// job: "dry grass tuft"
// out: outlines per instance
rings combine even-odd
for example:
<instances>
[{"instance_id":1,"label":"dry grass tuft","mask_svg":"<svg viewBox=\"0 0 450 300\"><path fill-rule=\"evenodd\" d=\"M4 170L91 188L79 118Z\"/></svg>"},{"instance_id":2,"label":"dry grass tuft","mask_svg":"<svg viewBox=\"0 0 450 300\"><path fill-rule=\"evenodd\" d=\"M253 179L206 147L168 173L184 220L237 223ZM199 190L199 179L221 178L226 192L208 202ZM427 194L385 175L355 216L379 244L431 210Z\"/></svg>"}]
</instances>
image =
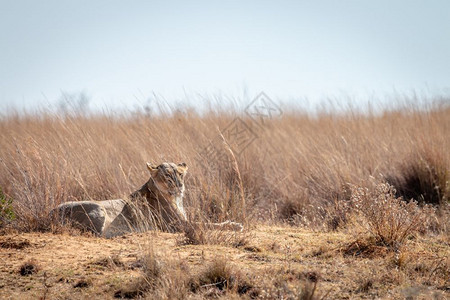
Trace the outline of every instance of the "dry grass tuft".
<instances>
[{"instance_id":1,"label":"dry grass tuft","mask_svg":"<svg viewBox=\"0 0 450 300\"><path fill-rule=\"evenodd\" d=\"M283 266L283 267L276 269L265 270L263 274L258 274L253 281L256 287L254 290L258 292L257 297L259 299L294 299L311 300L326 299L331 290L323 290L320 285L321 277L319 273L314 271L308 271L306 272L291 268L287 268Z\"/></svg>"},{"instance_id":2,"label":"dry grass tuft","mask_svg":"<svg viewBox=\"0 0 450 300\"><path fill-rule=\"evenodd\" d=\"M216 228L215 224L209 223L206 219L204 222L185 222L181 228L183 234L178 238L177 245L204 245L208 244L213 245L230 245L234 247L246 246L251 235L248 231L238 231L230 230L225 226L222 228Z\"/></svg>"},{"instance_id":3,"label":"dry grass tuft","mask_svg":"<svg viewBox=\"0 0 450 300\"><path fill-rule=\"evenodd\" d=\"M140 277L134 280L131 284L115 292L114 295L115 298L135 298L143 296L146 293L151 290L155 290L160 283L162 276L163 272L162 268L161 263L156 257L152 248L140 260L140 264L142 269L142 273Z\"/></svg>"},{"instance_id":4,"label":"dry grass tuft","mask_svg":"<svg viewBox=\"0 0 450 300\"><path fill-rule=\"evenodd\" d=\"M141 276L114 293L114 296L118 298L138 298L142 297L164 299L185 299L190 295L197 295L202 298L206 298L224 296L235 296L247 294L253 297L257 295L257 291L240 272L236 271L224 258L216 258L197 273L193 274L187 266L182 260L172 259L167 258L163 259L150 250L140 261L141 267Z\"/></svg>"},{"instance_id":5,"label":"dry grass tuft","mask_svg":"<svg viewBox=\"0 0 450 300\"><path fill-rule=\"evenodd\" d=\"M396 189L396 195L408 201L412 199L420 203L432 204L437 206L441 206L450 202L450 175L444 159L441 152L429 148L428 151L423 150L419 153L415 153L404 162L400 163L400 173L387 179Z\"/></svg>"},{"instance_id":6,"label":"dry grass tuft","mask_svg":"<svg viewBox=\"0 0 450 300\"><path fill-rule=\"evenodd\" d=\"M363 238L359 238L356 240L348 243L338 250L347 256L356 256L368 258L384 257L388 254L389 250L385 245L380 243L373 237L367 237Z\"/></svg>"},{"instance_id":7,"label":"dry grass tuft","mask_svg":"<svg viewBox=\"0 0 450 300\"><path fill-rule=\"evenodd\" d=\"M88 287L92 286L92 281L89 279L84 279L84 278L79 280L72 286L75 288L88 288Z\"/></svg>"},{"instance_id":8,"label":"dry grass tuft","mask_svg":"<svg viewBox=\"0 0 450 300\"><path fill-rule=\"evenodd\" d=\"M368 188L352 187L351 205L356 213L355 222L359 227L364 229L369 235L368 241L373 241L374 245L384 246L393 249L397 249L404 243L406 239L411 237L415 234L422 232L427 228L427 224L431 216L435 214L434 209L430 206L419 207L415 201L406 202L401 198L396 198L394 188L388 184L381 183L377 185L372 192Z\"/></svg>"},{"instance_id":9,"label":"dry grass tuft","mask_svg":"<svg viewBox=\"0 0 450 300\"><path fill-rule=\"evenodd\" d=\"M123 268L125 265L118 255L112 255L114 256L109 256L101 258L98 259L90 263L90 265L104 267L102 268L110 269Z\"/></svg>"},{"instance_id":10,"label":"dry grass tuft","mask_svg":"<svg viewBox=\"0 0 450 300\"><path fill-rule=\"evenodd\" d=\"M17 250L26 248L32 246L32 244L26 239L19 239L8 238L4 239L1 239L0 242L0 248L9 249L15 249Z\"/></svg>"},{"instance_id":11,"label":"dry grass tuft","mask_svg":"<svg viewBox=\"0 0 450 300\"><path fill-rule=\"evenodd\" d=\"M256 297L258 294L258 290L254 288L254 287L243 274L230 265L224 257L216 257L213 261L202 270L196 277L192 278L189 284L190 290L194 293L198 293L208 297L214 296L215 297L223 295L240 295L249 294L250 297Z\"/></svg>"},{"instance_id":12,"label":"dry grass tuft","mask_svg":"<svg viewBox=\"0 0 450 300\"><path fill-rule=\"evenodd\" d=\"M114 293L114 298L138 298L147 297L151 299L186 299L188 292L189 294L188 283L190 276L190 272L186 264L181 261L167 258L163 259L154 252L153 248L150 248L145 255L140 258L138 264L141 270L141 274L130 283L126 283L123 287Z\"/></svg>"},{"instance_id":13,"label":"dry grass tuft","mask_svg":"<svg viewBox=\"0 0 450 300\"><path fill-rule=\"evenodd\" d=\"M35 259L30 259L22 264L19 269L19 272L21 276L27 276L32 275L40 271L41 269L40 265L39 265Z\"/></svg>"}]
</instances>

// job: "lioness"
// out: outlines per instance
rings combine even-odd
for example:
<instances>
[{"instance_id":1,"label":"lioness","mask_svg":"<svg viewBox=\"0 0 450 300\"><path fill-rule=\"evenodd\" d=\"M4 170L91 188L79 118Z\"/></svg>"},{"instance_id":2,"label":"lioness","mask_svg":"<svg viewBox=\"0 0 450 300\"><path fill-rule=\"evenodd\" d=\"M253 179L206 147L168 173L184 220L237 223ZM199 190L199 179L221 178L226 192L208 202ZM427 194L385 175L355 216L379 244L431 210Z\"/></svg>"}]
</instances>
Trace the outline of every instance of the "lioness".
<instances>
[{"instance_id":1,"label":"lioness","mask_svg":"<svg viewBox=\"0 0 450 300\"><path fill-rule=\"evenodd\" d=\"M130 195L130 201L120 199L100 201L87 201L67 202L59 205L57 209L62 221L69 219L98 234L108 237L120 235L135 230L142 230L142 226L137 225L144 223L141 219L147 219L151 225L154 225L162 230L172 232L181 231L184 226L189 226L183 202L184 187L184 178L188 169L186 163L175 164L166 162L157 166L147 162L147 167L150 173L150 178L141 188ZM243 227L240 223L225 221L227 222L210 224L211 228L238 231L242 231ZM154 226L144 226L145 229L153 228Z\"/></svg>"},{"instance_id":2,"label":"lioness","mask_svg":"<svg viewBox=\"0 0 450 300\"><path fill-rule=\"evenodd\" d=\"M180 226L187 220L187 218L183 203L184 187L184 177L188 169L186 163L175 164L166 162L157 166L147 162L147 167L150 173L150 178L141 188L130 195L131 200L137 205L142 204L140 201L145 200L144 206L148 205L154 218L157 222L159 227L164 230L173 231L178 231Z\"/></svg>"},{"instance_id":3,"label":"lioness","mask_svg":"<svg viewBox=\"0 0 450 300\"><path fill-rule=\"evenodd\" d=\"M130 195L131 200L142 199L146 199L147 203L150 207L151 211L159 218L158 226L164 230L173 231L180 231L181 226L185 226L188 221L183 202L183 196L185 188L184 183L184 179L188 168L186 163L175 164L166 162L157 166L147 162L147 167L150 173L150 178L141 188ZM222 229L238 231L242 231L243 227L240 223L228 221L220 223L213 223L208 225L215 229Z\"/></svg>"}]
</instances>

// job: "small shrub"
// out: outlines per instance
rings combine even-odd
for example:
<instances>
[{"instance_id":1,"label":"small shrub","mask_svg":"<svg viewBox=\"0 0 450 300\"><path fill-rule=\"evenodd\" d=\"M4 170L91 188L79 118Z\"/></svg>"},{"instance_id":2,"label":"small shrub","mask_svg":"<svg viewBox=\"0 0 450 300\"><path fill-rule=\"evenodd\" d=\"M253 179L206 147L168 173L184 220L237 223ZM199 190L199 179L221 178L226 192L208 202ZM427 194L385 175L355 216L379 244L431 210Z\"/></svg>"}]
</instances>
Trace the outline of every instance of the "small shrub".
<instances>
[{"instance_id":1,"label":"small shrub","mask_svg":"<svg viewBox=\"0 0 450 300\"><path fill-rule=\"evenodd\" d=\"M324 218L327 229L331 231L335 231L346 226L349 220L349 214L351 210L350 204L348 200L350 196L346 199L336 199L332 205L329 205L326 209L327 213L325 218Z\"/></svg>"},{"instance_id":2,"label":"small shrub","mask_svg":"<svg viewBox=\"0 0 450 300\"><path fill-rule=\"evenodd\" d=\"M72 286L75 288L88 288L88 287L92 286L92 281L89 279L84 279L84 278L79 280Z\"/></svg>"},{"instance_id":3,"label":"small shrub","mask_svg":"<svg viewBox=\"0 0 450 300\"><path fill-rule=\"evenodd\" d=\"M286 221L291 224L295 224L297 219L300 217L305 209L306 203L301 199L285 198L287 199L283 199L280 203L279 211L279 215L282 220Z\"/></svg>"},{"instance_id":4,"label":"small shrub","mask_svg":"<svg viewBox=\"0 0 450 300\"><path fill-rule=\"evenodd\" d=\"M162 263L157 258L155 253L153 249L152 249L144 256L143 261L144 262L143 267L144 276L146 281L147 282L152 286L154 286L159 278L161 278L163 269L162 267Z\"/></svg>"},{"instance_id":5,"label":"small shrub","mask_svg":"<svg viewBox=\"0 0 450 300\"><path fill-rule=\"evenodd\" d=\"M387 255L388 250L385 245L380 243L374 236L370 236L366 237L361 237L351 242L346 244L339 248L339 251L343 253L346 256L355 256L367 258L383 257Z\"/></svg>"},{"instance_id":6,"label":"small shrub","mask_svg":"<svg viewBox=\"0 0 450 300\"><path fill-rule=\"evenodd\" d=\"M3 192L1 188L0 189L0 228L5 226L15 219L16 217L14 212L12 202L13 204L13 199L7 197Z\"/></svg>"},{"instance_id":7,"label":"small shrub","mask_svg":"<svg viewBox=\"0 0 450 300\"><path fill-rule=\"evenodd\" d=\"M234 223L219 223L222 225L215 226L219 224L206 222L206 220L202 222L184 222L181 227L182 235L181 234L176 242L180 245L198 245L202 244L219 245L238 247L247 245L250 234L248 231L235 231L233 228Z\"/></svg>"},{"instance_id":8,"label":"small shrub","mask_svg":"<svg viewBox=\"0 0 450 300\"><path fill-rule=\"evenodd\" d=\"M132 283L128 283L114 293L114 298L141 298L146 297L150 299L186 299L189 292L188 283L191 278L189 270L186 264L181 260L171 260L161 259L152 248L133 265L141 270L140 277L133 279Z\"/></svg>"},{"instance_id":9,"label":"small shrub","mask_svg":"<svg viewBox=\"0 0 450 300\"><path fill-rule=\"evenodd\" d=\"M358 285L357 289L354 291L357 293L368 293L370 289L372 289L374 286L375 281L374 278L370 277L362 277L357 281Z\"/></svg>"},{"instance_id":10,"label":"small shrub","mask_svg":"<svg viewBox=\"0 0 450 300\"><path fill-rule=\"evenodd\" d=\"M434 209L426 205L422 208L418 206L416 201L405 202L402 198L397 198L395 195L396 191L391 185L384 183L376 186L374 191L370 192L369 189L360 187L352 187L352 191L351 202L358 216L357 223L365 229L369 234L375 238L376 244L396 248L405 242L408 236L419 232L425 228L428 220L434 213Z\"/></svg>"},{"instance_id":11,"label":"small shrub","mask_svg":"<svg viewBox=\"0 0 450 300\"><path fill-rule=\"evenodd\" d=\"M197 277L192 279L189 285L192 292L196 293L201 292L205 293L206 295L217 296L228 292L238 294L240 295L247 294L251 297L257 294L257 290L253 286L244 279L242 274L234 269L224 258L217 258L208 265L205 268Z\"/></svg>"},{"instance_id":12,"label":"small shrub","mask_svg":"<svg viewBox=\"0 0 450 300\"><path fill-rule=\"evenodd\" d=\"M402 197L407 201L413 199L420 203L424 203L436 205L441 205L450 201L450 184L449 186L450 179L449 172L446 167L446 163L438 153L428 153L428 154L410 158L410 160L400 166L400 175L388 177L388 181L396 187L396 197Z\"/></svg>"},{"instance_id":13,"label":"small shrub","mask_svg":"<svg viewBox=\"0 0 450 300\"><path fill-rule=\"evenodd\" d=\"M301 300L313 300L320 299L316 292L317 292L317 281L305 281L300 287L297 298Z\"/></svg>"},{"instance_id":14,"label":"small shrub","mask_svg":"<svg viewBox=\"0 0 450 300\"><path fill-rule=\"evenodd\" d=\"M314 271L308 271L306 272L296 268L289 270L283 266L279 268L272 268L264 271L263 275L256 278L259 289L254 289L260 293L256 295L255 298L260 299L290 299L309 300L328 299L327 297L331 290L326 291L322 289L320 284L321 278L320 274Z\"/></svg>"},{"instance_id":15,"label":"small shrub","mask_svg":"<svg viewBox=\"0 0 450 300\"><path fill-rule=\"evenodd\" d=\"M307 195L303 193L294 197L284 197L279 200L277 205L278 207L278 215L280 219L290 225L295 226L303 226L311 228L322 228L326 222L324 220L326 216L326 212L324 208L324 203L320 203L320 205L315 204L313 205Z\"/></svg>"},{"instance_id":16,"label":"small shrub","mask_svg":"<svg viewBox=\"0 0 450 300\"><path fill-rule=\"evenodd\" d=\"M227 288L232 286L235 282L235 278L230 268L227 264L226 260L222 259L216 259L201 273L198 279L198 285L194 285L193 290L197 290L198 288L207 287L214 287L220 290L223 290Z\"/></svg>"},{"instance_id":17,"label":"small shrub","mask_svg":"<svg viewBox=\"0 0 450 300\"><path fill-rule=\"evenodd\" d=\"M322 199L313 199L316 197L307 191L298 192L292 196L280 198L277 202L278 214L281 220L295 226L302 226L313 229L329 231L334 231L346 225L348 221L348 213L350 209L348 204L350 197L350 190L347 184L342 184L339 188L335 188L329 191L323 192L326 196Z\"/></svg>"},{"instance_id":18,"label":"small shrub","mask_svg":"<svg viewBox=\"0 0 450 300\"><path fill-rule=\"evenodd\" d=\"M40 269L40 267L34 259L32 259L27 261L20 266L19 271L20 275L24 276L28 276L37 273Z\"/></svg>"},{"instance_id":19,"label":"small shrub","mask_svg":"<svg viewBox=\"0 0 450 300\"><path fill-rule=\"evenodd\" d=\"M10 238L10 237L0 241L0 248L13 249L23 249L31 246L31 244L29 240L25 239L18 239Z\"/></svg>"},{"instance_id":20,"label":"small shrub","mask_svg":"<svg viewBox=\"0 0 450 300\"><path fill-rule=\"evenodd\" d=\"M154 251L150 249L147 254L142 257L139 262L142 269L142 273L140 277L135 280L130 284L115 292L114 297L117 298L134 298L143 296L146 293L151 290L154 290L160 283L162 276L163 272L161 264Z\"/></svg>"},{"instance_id":21,"label":"small shrub","mask_svg":"<svg viewBox=\"0 0 450 300\"><path fill-rule=\"evenodd\" d=\"M112 256L108 256L98 259L90 264L91 265L102 267L108 269L110 269L121 268L125 266L123 262L118 255L114 255Z\"/></svg>"}]
</instances>

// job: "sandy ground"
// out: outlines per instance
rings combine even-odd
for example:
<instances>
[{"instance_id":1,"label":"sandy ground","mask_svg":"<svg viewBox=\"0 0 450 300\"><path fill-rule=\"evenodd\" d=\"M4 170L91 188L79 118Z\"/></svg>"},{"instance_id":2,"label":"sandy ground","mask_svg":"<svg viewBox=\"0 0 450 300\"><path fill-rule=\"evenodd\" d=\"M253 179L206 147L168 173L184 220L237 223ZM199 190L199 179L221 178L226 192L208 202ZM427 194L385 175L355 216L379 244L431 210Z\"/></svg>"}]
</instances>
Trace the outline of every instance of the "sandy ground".
<instances>
[{"instance_id":1,"label":"sandy ground","mask_svg":"<svg viewBox=\"0 0 450 300\"><path fill-rule=\"evenodd\" d=\"M415 299L450 299L449 266L450 249L447 237L438 237L411 241L407 251L363 256L345 255L340 251L353 237L343 233L319 233L288 227L275 227L263 226L245 234L242 245L180 245L180 234L153 232L132 234L112 239L83 235L40 233L7 234L0 237L0 299L112 299L116 291L142 274L136 263L151 247L162 260L170 258L185 261L194 273L216 257L223 257L232 266L253 280L260 291L257 297L263 297L265 288L270 289L268 282L286 280L285 290L312 276L317 283L317 294L329 299L347 299L404 298L411 295ZM21 274L21 268L27 261L38 267L33 274Z\"/></svg>"}]
</instances>

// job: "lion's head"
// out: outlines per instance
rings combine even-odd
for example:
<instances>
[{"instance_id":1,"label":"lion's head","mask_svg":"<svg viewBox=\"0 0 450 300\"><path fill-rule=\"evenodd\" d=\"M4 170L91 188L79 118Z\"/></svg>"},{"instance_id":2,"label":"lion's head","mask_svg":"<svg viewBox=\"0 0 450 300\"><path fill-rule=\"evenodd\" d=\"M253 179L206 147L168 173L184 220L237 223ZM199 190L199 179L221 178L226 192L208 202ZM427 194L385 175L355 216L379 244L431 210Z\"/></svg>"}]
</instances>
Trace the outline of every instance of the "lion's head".
<instances>
[{"instance_id":1,"label":"lion's head","mask_svg":"<svg viewBox=\"0 0 450 300\"><path fill-rule=\"evenodd\" d=\"M151 163L147 163L147 167L150 172L152 182L154 182L160 193L169 198L182 196L184 191L184 178L188 168L187 167L186 163L182 163L178 164L170 163L165 162L157 166Z\"/></svg>"}]
</instances>

